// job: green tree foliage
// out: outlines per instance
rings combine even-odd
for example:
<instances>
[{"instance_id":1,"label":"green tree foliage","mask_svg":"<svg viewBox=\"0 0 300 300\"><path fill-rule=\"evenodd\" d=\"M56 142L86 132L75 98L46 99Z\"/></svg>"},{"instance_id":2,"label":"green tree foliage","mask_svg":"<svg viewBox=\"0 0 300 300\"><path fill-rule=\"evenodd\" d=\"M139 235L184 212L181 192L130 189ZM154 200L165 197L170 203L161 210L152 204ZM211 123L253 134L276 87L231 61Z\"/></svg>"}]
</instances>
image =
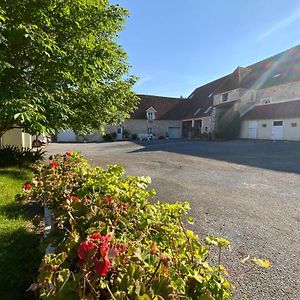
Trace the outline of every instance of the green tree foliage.
<instances>
[{"instance_id":1,"label":"green tree foliage","mask_svg":"<svg viewBox=\"0 0 300 300\"><path fill-rule=\"evenodd\" d=\"M135 107L138 100L131 89L136 79L127 75L129 66L126 61L126 54L120 45L116 43L117 34L121 29L128 14L127 10L117 5L110 5L108 0L2 0L0 6L0 136L7 130L16 125L21 126L30 133L51 132L59 129L72 128L78 132L83 133L98 129L104 125L121 123Z\"/></svg>"}]
</instances>

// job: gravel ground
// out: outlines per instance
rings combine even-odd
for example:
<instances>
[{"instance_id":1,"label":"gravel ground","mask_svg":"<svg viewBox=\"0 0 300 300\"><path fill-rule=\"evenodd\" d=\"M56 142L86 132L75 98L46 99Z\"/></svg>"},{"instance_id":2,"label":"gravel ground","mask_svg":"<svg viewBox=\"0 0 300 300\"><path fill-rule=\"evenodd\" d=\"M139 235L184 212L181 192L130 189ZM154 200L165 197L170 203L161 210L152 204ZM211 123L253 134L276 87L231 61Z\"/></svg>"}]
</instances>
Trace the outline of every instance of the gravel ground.
<instances>
[{"instance_id":1,"label":"gravel ground","mask_svg":"<svg viewBox=\"0 0 300 300\"><path fill-rule=\"evenodd\" d=\"M255 299L260 300L279 299L300 300L300 294L300 168L300 143L286 142L248 141L216 142L207 142L180 140L138 143L122 142L95 144L49 144L46 149L49 153L63 153L67 151L80 151L91 161L92 165L105 165L109 163L116 163L124 165L129 175L149 175L157 192L156 198L170 202L188 200L191 204L191 214L196 220L193 228L202 238L209 234L225 237L232 242L232 253L223 255L224 263L231 271L237 289L235 299ZM239 264L240 258L248 255L270 259L271 267L266 270L254 270L248 273L243 272L244 268Z\"/></svg>"}]
</instances>

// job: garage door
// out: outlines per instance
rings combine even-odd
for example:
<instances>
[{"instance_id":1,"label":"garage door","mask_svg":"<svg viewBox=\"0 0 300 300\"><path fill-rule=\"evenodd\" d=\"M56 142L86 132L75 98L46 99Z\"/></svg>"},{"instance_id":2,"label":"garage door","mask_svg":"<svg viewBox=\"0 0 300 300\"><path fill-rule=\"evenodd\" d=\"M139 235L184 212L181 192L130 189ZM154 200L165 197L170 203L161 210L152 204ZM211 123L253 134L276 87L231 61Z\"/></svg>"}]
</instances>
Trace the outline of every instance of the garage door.
<instances>
[{"instance_id":1,"label":"garage door","mask_svg":"<svg viewBox=\"0 0 300 300\"><path fill-rule=\"evenodd\" d=\"M64 130L66 131L61 131L57 133L57 142L76 142L76 135L73 130Z\"/></svg>"},{"instance_id":2,"label":"garage door","mask_svg":"<svg viewBox=\"0 0 300 300\"><path fill-rule=\"evenodd\" d=\"M257 137L257 121L249 121L248 128L248 138L251 139L256 139Z\"/></svg>"},{"instance_id":3,"label":"garage door","mask_svg":"<svg viewBox=\"0 0 300 300\"><path fill-rule=\"evenodd\" d=\"M283 138L283 120L276 120L278 121L273 121L272 128L272 140L282 140Z\"/></svg>"},{"instance_id":4,"label":"garage door","mask_svg":"<svg viewBox=\"0 0 300 300\"><path fill-rule=\"evenodd\" d=\"M182 137L180 135L180 127L169 127L168 130L169 138L178 138Z\"/></svg>"}]
</instances>

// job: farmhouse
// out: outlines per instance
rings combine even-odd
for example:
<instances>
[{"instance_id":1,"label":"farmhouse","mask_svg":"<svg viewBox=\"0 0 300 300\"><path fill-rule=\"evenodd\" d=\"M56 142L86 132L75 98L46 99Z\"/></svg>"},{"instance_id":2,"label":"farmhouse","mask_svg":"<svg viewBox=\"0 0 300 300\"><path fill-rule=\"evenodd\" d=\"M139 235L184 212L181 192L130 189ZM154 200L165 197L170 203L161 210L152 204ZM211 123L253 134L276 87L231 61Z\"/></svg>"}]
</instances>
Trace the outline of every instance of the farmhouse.
<instances>
[{"instance_id":1,"label":"farmhouse","mask_svg":"<svg viewBox=\"0 0 300 300\"><path fill-rule=\"evenodd\" d=\"M137 110L133 113L131 118L119 126L113 126L107 127L107 132L117 132L117 138L122 140L125 131L131 134L152 134L158 137L178 138L182 137L199 137L206 135L228 134L233 127L232 123L238 121L238 131L236 137L248 139L293 140L300 140L300 44L286 51L246 67L238 67L231 73L197 88L185 99L145 95L139 95L141 101ZM82 138L78 137L72 131L58 132L57 141L99 141L103 138L97 133Z\"/></svg>"}]
</instances>

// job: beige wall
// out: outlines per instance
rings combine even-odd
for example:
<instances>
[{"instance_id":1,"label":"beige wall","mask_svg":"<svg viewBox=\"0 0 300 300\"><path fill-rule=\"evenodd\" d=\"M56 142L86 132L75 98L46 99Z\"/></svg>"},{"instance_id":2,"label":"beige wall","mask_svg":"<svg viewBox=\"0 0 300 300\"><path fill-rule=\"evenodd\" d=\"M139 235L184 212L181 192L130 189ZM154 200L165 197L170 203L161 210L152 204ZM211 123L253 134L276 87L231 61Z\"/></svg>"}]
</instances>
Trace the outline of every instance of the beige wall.
<instances>
[{"instance_id":1,"label":"beige wall","mask_svg":"<svg viewBox=\"0 0 300 300\"><path fill-rule=\"evenodd\" d=\"M257 91L257 103L261 103L261 100L265 98L272 98L272 103L277 102L279 102L284 100L295 99L300 98L300 83L298 80L297 82L289 83L263 89Z\"/></svg>"},{"instance_id":2,"label":"beige wall","mask_svg":"<svg viewBox=\"0 0 300 300\"><path fill-rule=\"evenodd\" d=\"M181 121L175 120L155 120L151 123L144 119L132 119L130 120L126 120L122 126L130 133L130 138L132 134L147 133L147 127L153 127L153 132L157 137L162 136L166 136L169 127L181 127ZM102 135L98 132L94 132L93 134L87 135L83 137L78 137L78 141L82 143L85 139L88 142L98 142L103 141ZM118 125L112 126L106 126L105 133L117 132Z\"/></svg>"},{"instance_id":3,"label":"beige wall","mask_svg":"<svg viewBox=\"0 0 300 300\"><path fill-rule=\"evenodd\" d=\"M283 139L285 140L296 141L300 141L300 118L294 118L292 119L273 119L275 120L282 120L284 121L283 132ZM272 120L257 120L257 139L272 139L272 132L273 118ZM248 130L249 122L251 121L242 121L241 126L240 138L248 138ZM292 127L292 123L296 123L296 127ZM266 127L262 126L266 124Z\"/></svg>"},{"instance_id":4,"label":"beige wall","mask_svg":"<svg viewBox=\"0 0 300 300\"><path fill-rule=\"evenodd\" d=\"M271 98L272 103L295 99L300 99L300 81L296 82L288 83L275 86L267 88L255 90L253 89L246 89L242 88L236 89L229 91L229 97L228 102L237 100L241 100L241 105L252 103L260 104L263 99L267 98ZM222 104L222 93L214 95L214 105Z\"/></svg>"},{"instance_id":5,"label":"beige wall","mask_svg":"<svg viewBox=\"0 0 300 300\"><path fill-rule=\"evenodd\" d=\"M245 102L250 102L254 100L255 98L255 92L256 91L242 88L237 88L239 89L236 89L228 91L229 94L228 101L224 102L222 102L222 94L225 94L223 93L214 95L213 104L216 105L229 102L238 100L242 98L243 98Z\"/></svg>"},{"instance_id":6,"label":"beige wall","mask_svg":"<svg viewBox=\"0 0 300 300\"><path fill-rule=\"evenodd\" d=\"M202 125L201 132L203 133L208 132L207 133L211 132L211 117L203 117L202 120ZM207 126L207 131L205 129Z\"/></svg>"},{"instance_id":7,"label":"beige wall","mask_svg":"<svg viewBox=\"0 0 300 300\"><path fill-rule=\"evenodd\" d=\"M181 127L181 121L179 120L155 120L151 123L150 123L146 120L142 120L135 119L133 120L129 120L125 121L123 125L125 129L126 130L130 132L130 134L132 134L147 133L147 129L148 127L152 127L153 128L153 132L157 137L160 136L165 136L168 131L169 126L170 127Z\"/></svg>"},{"instance_id":8,"label":"beige wall","mask_svg":"<svg viewBox=\"0 0 300 300\"><path fill-rule=\"evenodd\" d=\"M20 148L24 147L25 148L31 148L32 146L32 137L30 134L22 132L22 129L20 128L15 128L8 131L2 136L1 140L1 144L2 146L9 145L14 145Z\"/></svg>"}]
</instances>

